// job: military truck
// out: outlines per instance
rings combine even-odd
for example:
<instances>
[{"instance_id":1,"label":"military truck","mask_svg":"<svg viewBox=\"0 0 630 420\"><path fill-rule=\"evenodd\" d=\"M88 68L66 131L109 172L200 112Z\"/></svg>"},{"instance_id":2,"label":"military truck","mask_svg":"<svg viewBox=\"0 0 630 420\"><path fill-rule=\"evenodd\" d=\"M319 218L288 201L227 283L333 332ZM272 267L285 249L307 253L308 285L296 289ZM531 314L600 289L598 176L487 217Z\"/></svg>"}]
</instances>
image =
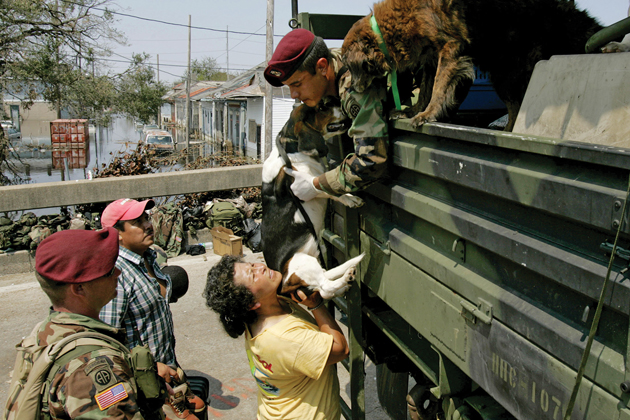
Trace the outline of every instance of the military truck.
<instances>
[{"instance_id":1,"label":"military truck","mask_svg":"<svg viewBox=\"0 0 630 420\"><path fill-rule=\"evenodd\" d=\"M389 177L361 193L366 205L356 211L335 205L323 237L330 248L327 257L332 264L365 251L357 282L345 297L334 302L347 315L351 353L347 366L351 379L351 403L342 407L345 418L365 419L363 396L364 354L377 364L380 403L393 419L407 419L405 397L415 380L414 397L421 419L630 419L630 348L629 344L630 286L630 229L627 206L630 170L629 86L630 54L597 54L558 57L539 63L533 75L513 133L433 122L414 130L405 119L394 122L390 133L392 166ZM355 18L300 14L293 24L338 38ZM597 34L600 44L621 34ZM329 145L341 157L347 152L338 144Z\"/></svg>"}]
</instances>

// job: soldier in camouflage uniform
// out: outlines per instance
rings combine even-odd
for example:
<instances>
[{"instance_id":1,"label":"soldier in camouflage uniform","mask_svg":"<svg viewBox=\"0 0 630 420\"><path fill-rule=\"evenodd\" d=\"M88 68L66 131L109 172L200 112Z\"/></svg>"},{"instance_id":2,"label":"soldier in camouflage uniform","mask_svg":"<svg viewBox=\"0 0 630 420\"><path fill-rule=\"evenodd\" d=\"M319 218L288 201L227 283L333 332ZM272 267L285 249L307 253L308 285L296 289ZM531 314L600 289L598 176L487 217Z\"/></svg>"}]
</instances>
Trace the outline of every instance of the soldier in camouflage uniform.
<instances>
[{"instance_id":1,"label":"soldier in camouflage uniform","mask_svg":"<svg viewBox=\"0 0 630 420\"><path fill-rule=\"evenodd\" d=\"M388 132L384 108L387 97L387 84L375 79L370 89L360 94L352 90L350 72L343 66L339 49L329 49L321 38L304 29L296 29L287 34L279 43L264 73L266 80L272 85L278 87L284 85L289 86L292 98L299 99L307 106L318 109L339 103L343 114L352 122L346 134L354 140L354 153L348 155L341 164L318 177L314 177L300 172L287 170L295 179L291 188L295 195L302 200L307 201L313 198L322 190L329 194L337 196L363 189L383 175L387 166ZM292 125L289 120L279 135L284 136L291 136L288 126Z\"/></svg>"},{"instance_id":2,"label":"soldier in camouflage uniform","mask_svg":"<svg viewBox=\"0 0 630 420\"><path fill-rule=\"evenodd\" d=\"M40 326L37 336L38 345L46 346L72 334L85 331L98 332L123 341L125 334L99 320L99 310L110 300L116 296L117 278L120 272L115 266L118 253L118 232L111 228L102 231L70 230L56 233L44 240L37 249L36 264L36 276L42 288L51 300L52 306L49 316ZM50 417L54 419L123 419L164 418L160 410L151 412L148 408L139 406L138 388L126 354L106 346L79 356L62 366L51 381L48 402Z\"/></svg>"}]
</instances>

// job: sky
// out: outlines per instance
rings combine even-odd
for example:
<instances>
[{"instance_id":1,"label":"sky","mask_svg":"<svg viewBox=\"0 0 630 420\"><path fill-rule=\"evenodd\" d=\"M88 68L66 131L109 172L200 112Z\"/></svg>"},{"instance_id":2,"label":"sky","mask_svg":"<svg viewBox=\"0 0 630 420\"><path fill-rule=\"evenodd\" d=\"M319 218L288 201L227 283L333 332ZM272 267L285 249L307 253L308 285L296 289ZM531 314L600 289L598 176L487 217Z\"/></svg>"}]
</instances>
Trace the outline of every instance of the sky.
<instances>
[{"instance_id":1,"label":"sky","mask_svg":"<svg viewBox=\"0 0 630 420\"><path fill-rule=\"evenodd\" d=\"M267 9L267 0L128 0L119 4L118 12L131 16L116 15L116 28L124 33L127 39L127 45L112 45L115 54L106 61L111 71L118 73L126 69L133 53L148 53L151 57L149 61L156 66L159 55L160 82L172 83L180 79L186 69L188 54L188 20L191 15L191 59L214 58L223 71L229 66L230 71L241 71L249 69L265 60L265 28ZM298 12L363 15L369 14L374 0L298 0ZM576 0L577 7L586 10L605 27L628 16L629 0ZM288 24L291 17L291 0L274 0L274 47L282 36L291 30ZM340 46L340 41L329 41L329 47Z\"/></svg>"}]
</instances>

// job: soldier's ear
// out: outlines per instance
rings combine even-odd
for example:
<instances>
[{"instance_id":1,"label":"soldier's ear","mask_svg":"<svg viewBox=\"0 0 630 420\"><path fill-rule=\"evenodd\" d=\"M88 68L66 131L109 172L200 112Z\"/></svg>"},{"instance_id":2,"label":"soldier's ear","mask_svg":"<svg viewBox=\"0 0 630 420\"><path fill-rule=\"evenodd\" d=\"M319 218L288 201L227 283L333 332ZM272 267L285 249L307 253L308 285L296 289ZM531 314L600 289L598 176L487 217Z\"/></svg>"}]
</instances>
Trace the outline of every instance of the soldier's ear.
<instances>
[{"instance_id":1,"label":"soldier's ear","mask_svg":"<svg viewBox=\"0 0 630 420\"><path fill-rule=\"evenodd\" d=\"M85 296L85 289L81 283L71 283L69 287L69 292L76 296Z\"/></svg>"},{"instance_id":2,"label":"soldier's ear","mask_svg":"<svg viewBox=\"0 0 630 420\"><path fill-rule=\"evenodd\" d=\"M328 69L329 62L328 61L325 57L321 57L316 63L316 70L321 71L324 76L327 73Z\"/></svg>"},{"instance_id":3,"label":"soldier's ear","mask_svg":"<svg viewBox=\"0 0 630 420\"><path fill-rule=\"evenodd\" d=\"M249 310L254 310L258 309L261 305L261 303L260 302L256 302L250 306Z\"/></svg>"}]
</instances>

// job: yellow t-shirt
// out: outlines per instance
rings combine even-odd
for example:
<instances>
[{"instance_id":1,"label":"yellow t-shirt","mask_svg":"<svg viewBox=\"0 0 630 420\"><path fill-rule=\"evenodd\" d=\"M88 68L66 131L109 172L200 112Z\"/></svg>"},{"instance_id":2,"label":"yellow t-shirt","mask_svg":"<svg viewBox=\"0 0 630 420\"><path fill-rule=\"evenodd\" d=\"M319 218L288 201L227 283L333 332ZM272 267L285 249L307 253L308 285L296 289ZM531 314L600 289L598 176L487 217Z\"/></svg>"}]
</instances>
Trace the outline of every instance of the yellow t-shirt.
<instances>
[{"instance_id":1,"label":"yellow t-shirt","mask_svg":"<svg viewBox=\"0 0 630 420\"><path fill-rule=\"evenodd\" d=\"M337 420L341 417L339 384L335 365L325 366L332 347L333 337L329 334L321 332L310 314L290 299L281 298L281 302L290 308L291 313L279 322L252 338L248 328L245 334L245 343L251 371L259 387L258 398L258 420L282 419L287 420Z\"/></svg>"}]
</instances>

